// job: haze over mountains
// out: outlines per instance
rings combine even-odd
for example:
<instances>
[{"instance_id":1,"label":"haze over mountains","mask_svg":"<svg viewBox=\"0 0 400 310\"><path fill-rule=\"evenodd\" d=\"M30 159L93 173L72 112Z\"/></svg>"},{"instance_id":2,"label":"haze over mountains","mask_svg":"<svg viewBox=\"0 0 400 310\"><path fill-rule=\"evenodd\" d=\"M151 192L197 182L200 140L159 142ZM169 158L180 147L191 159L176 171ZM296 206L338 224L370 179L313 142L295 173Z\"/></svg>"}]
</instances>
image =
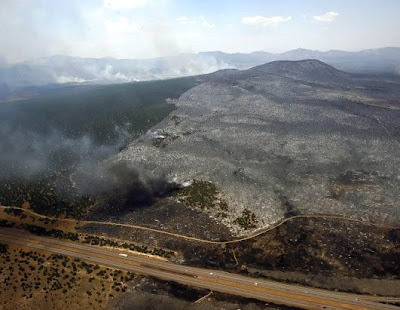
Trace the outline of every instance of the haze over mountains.
<instances>
[{"instance_id":1,"label":"haze over mountains","mask_svg":"<svg viewBox=\"0 0 400 310\"><path fill-rule=\"evenodd\" d=\"M217 51L213 52L204 52L196 54L182 54L170 57L146 59L85 58L65 56L55 56L9 65L0 65L0 99L9 96L13 91L31 87L36 87L53 84L76 83L102 84L107 83L117 83L168 78L204 74L227 68L246 69L276 60L290 60L317 59L346 72L361 73L377 73L400 74L400 48L393 47L370 49L357 52L350 52L335 50L324 52L305 49L296 49L280 54L276 54L260 51L247 54L239 53L231 54ZM35 89L29 89L25 91L36 93Z\"/></svg>"}]
</instances>

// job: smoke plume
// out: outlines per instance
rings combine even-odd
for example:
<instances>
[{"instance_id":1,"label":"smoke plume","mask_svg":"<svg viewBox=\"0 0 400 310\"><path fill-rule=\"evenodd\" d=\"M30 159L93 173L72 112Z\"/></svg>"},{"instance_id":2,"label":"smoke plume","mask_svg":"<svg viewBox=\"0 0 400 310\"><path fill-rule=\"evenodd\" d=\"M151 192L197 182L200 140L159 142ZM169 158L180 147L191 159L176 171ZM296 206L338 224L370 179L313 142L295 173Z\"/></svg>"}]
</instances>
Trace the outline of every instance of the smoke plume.
<instances>
[{"instance_id":1,"label":"smoke plume","mask_svg":"<svg viewBox=\"0 0 400 310\"><path fill-rule=\"evenodd\" d=\"M55 129L49 130L49 134L45 134L32 131L16 130L4 124L0 128L0 181L3 180L13 178L34 179L38 176L49 171L58 171L72 168L78 170L89 163L97 163L106 158L116 153L130 137L130 134L123 128L116 126L114 132L118 137L113 144L104 145L95 143L93 138L86 134L77 138L71 138Z\"/></svg>"},{"instance_id":2,"label":"smoke plume","mask_svg":"<svg viewBox=\"0 0 400 310\"><path fill-rule=\"evenodd\" d=\"M164 176L155 177L136 167L130 166L128 162L124 161L118 162L107 162L92 169L88 167L77 172L73 177L79 190L90 195L99 197L102 202L99 212L102 213L119 214L143 207L152 205L158 198L164 197L173 191L178 189L179 185L170 181Z\"/></svg>"}]
</instances>

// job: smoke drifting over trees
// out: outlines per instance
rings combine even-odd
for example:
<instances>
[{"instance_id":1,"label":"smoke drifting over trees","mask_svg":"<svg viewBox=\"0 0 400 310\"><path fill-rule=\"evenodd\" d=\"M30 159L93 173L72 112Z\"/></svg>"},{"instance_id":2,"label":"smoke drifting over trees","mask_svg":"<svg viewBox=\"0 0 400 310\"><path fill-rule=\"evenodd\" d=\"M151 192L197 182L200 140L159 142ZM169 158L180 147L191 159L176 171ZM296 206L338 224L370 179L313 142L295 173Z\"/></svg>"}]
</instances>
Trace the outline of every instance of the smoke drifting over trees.
<instances>
[{"instance_id":1,"label":"smoke drifting over trees","mask_svg":"<svg viewBox=\"0 0 400 310\"><path fill-rule=\"evenodd\" d=\"M41 134L36 132L19 130L13 131L10 127L2 126L1 131L0 156L0 180L5 179L18 177L32 179L46 171L65 170L84 165L88 162L98 162L103 159L115 154L118 150L131 135L123 128L115 127L115 133L118 137L114 143L106 145L97 144L90 135L86 134L78 138L72 138L67 136L58 130L50 130L50 134Z\"/></svg>"},{"instance_id":2,"label":"smoke drifting over trees","mask_svg":"<svg viewBox=\"0 0 400 310\"><path fill-rule=\"evenodd\" d=\"M117 153L119 149L131 136L126 130L116 127L115 130L118 137L113 144L105 145L97 144L88 134L76 139L67 137L55 129L48 135L42 135L32 132L4 130L0 146L0 181L4 184L15 184L15 179L23 183L22 190L16 191L26 198L12 204L22 204L25 200L29 201L32 196L37 197L33 205L45 212L50 210L43 210L44 203L40 203L40 198L26 190L26 184L40 184L44 183L51 184L48 189L37 187L38 191L47 191L53 188L57 196L63 195L62 201L73 201L77 196L99 197L106 202L107 207L119 206L117 210L109 211L125 211L140 207L151 205L157 198L165 195L177 187L176 184L170 183L163 177L151 177L139 169L135 169L125 162L103 162L109 157ZM0 189L0 203L9 204L9 201L5 200ZM50 208L57 208L61 201L55 200L53 206L46 206ZM66 186L74 189L69 193L65 192Z\"/></svg>"},{"instance_id":3,"label":"smoke drifting over trees","mask_svg":"<svg viewBox=\"0 0 400 310\"><path fill-rule=\"evenodd\" d=\"M161 120L174 108L165 102L167 98L175 98L195 84L194 78L118 85L79 87L32 99L0 104L0 204L18 206L28 201L35 211L56 216L63 214L73 218L83 216L85 210L101 196L118 197L118 203L126 206L151 204L155 198L164 195L172 185L163 178L147 177L145 173L127 166L108 164L102 168L104 161L118 152L132 138L146 131Z\"/></svg>"},{"instance_id":4,"label":"smoke drifting over trees","mask_svg":"<svg viewBox=\"0 0 400 310\"><path fill-rule=\"evenodd\" d=\"M171 182L164 176L153 177L140 168L130 166L128 162L123 161L121 162L110 162L92 169L86 169L77 172L73 177L79 190L90 195L100 197L103 201L101 209L106 208L109 213L119 214L124 212L131 211L137 208L148 206L154 203L156 199L168 195L172 191L178 189L178 184Z\"/></svg>"}]
</instances>

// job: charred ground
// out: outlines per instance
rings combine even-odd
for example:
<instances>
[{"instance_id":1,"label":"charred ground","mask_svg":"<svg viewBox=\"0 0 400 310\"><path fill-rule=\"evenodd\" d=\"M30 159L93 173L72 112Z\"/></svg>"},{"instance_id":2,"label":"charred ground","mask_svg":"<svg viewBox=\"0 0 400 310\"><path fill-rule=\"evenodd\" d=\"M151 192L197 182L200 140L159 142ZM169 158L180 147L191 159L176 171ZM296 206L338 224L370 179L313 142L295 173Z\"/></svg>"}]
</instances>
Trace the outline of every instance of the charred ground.
<instances>
[{"instance_id":1,"label":"charred ground","mask_svg":"<svg viewBox=\"0 0 400 310\"><path fill-rule=\"evenodd\" d=\"M399 225L398 209L399 181L398 168L400 104L399 100L400 86L397 79L355 75L343 72L316 60L284 61L270 63L244 71L226 70L200 78L202 83L191 89L174 102L178 108L156 127L165 136L162 145L155 145L150 141L137 139L118 155L118 160L125 160L151 171L160 171L181 182L189 179L209 181L217 186L229 209L223 222L235 233L240 233L272 224L288 214L300 214L329 213L392 225ZM247 228L240 225L238 219L248 212L252 212L257 220ZM215 218L216 213L211 210L204 211Z\"/></svg>"},{"instance_id":2,"label":"charred ground","mask_svg":"<svg viewBox=\"0 0 400 310\"><path fill-rule=\"evenodd\" d=\"M396 295L399 291L400 263L398 201L400 184L398 172L400 89L398 80L371 76L356 76L339 71L318 61L308 60L297 62L278 62L244 71L229 70L195 78L139 84L139 89L123 92L121 97L116 96L123 88L135 85L118 86L103 104L109 106L120 100L123 104L117 112L107 109L99 114L107 129L98 128L97 122L89 122L90 129L101 136L85 138L85 128L64 131L61 145L30 166L17 165L10 175L0 177L0 204L29 207L38 213L142 226L217 242L202 242L145 230L93 224L78 227L80 232L127 240L141 245L164 249L176 253L172 259L179 263L295 282L319 287L364 293ZM258 236L237 242L230 242L239 234L247 234L290 216L314 213L347 216L388 226L374 226L353 221L324 217L295 218ZM102 160L117 152L120 145L113 143L111 152L102 139L113 139L118 136L114 119L119 119L118 128L130 131L124 138L137 137L119 155L99 165L90 163L93 159ZM58 139L54 138L35 144L11 145L21 154L40 154L36 151ZM2 165L16 159L18 163L23 163L36 156L6 157L1 153ZM49 114L62 117L61 108L52 105L54 98L49 96ZM5 137L14 129L17 133L26 116L22 115L15 127L1 128ZM133 117L137 122L134 130L122 126ZM87 95L93 100L90 111L94 113L98 96ZM68 152L78 145L86 145L83 152ZM179 98L174 105L165 104L165 98ZM27 101L4 109L20 109ZM42 128L29 128L28 132L36 135ZM94 149L103 155L90 157ZM123 308L129 297L116 306ZM131 105L131 96L140 101ZM24 141L13 135L12 141ZM57 118L50 118L53 125L57 123ZM113 122L106 120L111 112Z\"/></svg>"},{"instance_id":3,"label":"charred ground","mask_svg":"<svg viewBox=\"0 0 400 310\"><path fill-rule=\"evenodd\" d=\"M252 276L269 278L319 287L329 289L336 289L351 292L398 296L400 272L399 268L400 246L400 233L398 229L374 227L356 222L329 218L297 218L284 223L280 226L258 236L243 241L218 244L212 244L186 240L152 232L113 227L106 228L95 225L86 225L80 229L86 233L102 233L108 236L117 237L144 243L150 245L163 247L179 253L176 259L190 265L208 268L214 268L247 274Z\"/></svg>"}]
</instances>

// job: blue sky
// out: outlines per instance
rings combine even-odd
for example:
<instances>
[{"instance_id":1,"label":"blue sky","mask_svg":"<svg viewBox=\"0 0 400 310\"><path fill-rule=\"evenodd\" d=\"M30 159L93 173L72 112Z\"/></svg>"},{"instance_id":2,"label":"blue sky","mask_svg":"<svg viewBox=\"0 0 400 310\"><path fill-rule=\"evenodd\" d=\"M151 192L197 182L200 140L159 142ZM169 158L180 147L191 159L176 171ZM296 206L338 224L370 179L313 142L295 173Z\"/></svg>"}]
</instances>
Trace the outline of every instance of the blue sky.
<instances>
[{"instance_id":1,"label":"blue sky","mask_svg":"<svg viewBox=\"0 0 400 310\"><path fill-rule=\"evenodd\" d=\"M389 46L400 46L400 0L332 0L328 1L306 0L228 0L47 0L0 0L0 61L13 62L59 54L88 57L145 58L170 55L185 52L194 52L214 50L229 52L249 52L259 50L279 52L301 47L322 50L338 49L350 51Z\"/></svg>"}]
</instances>

